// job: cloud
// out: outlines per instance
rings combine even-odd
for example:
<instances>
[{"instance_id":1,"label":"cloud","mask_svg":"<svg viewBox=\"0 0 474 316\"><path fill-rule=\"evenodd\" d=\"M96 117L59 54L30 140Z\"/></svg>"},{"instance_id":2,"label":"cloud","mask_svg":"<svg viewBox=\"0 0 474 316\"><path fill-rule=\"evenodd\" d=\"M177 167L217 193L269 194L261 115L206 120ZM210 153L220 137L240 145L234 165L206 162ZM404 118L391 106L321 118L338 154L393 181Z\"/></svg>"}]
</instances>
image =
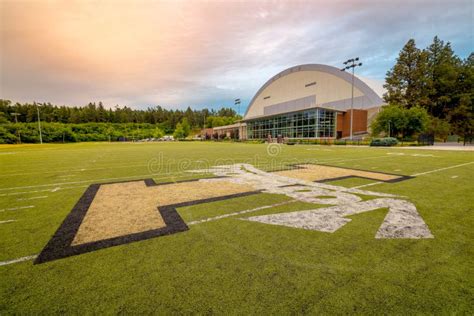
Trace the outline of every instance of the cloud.
<instances>
[{"instance_id":1,"label":"cloud","mask_svg":"<svg viewBox=\"0 0 474 316\"><path fill-rule=\"evenodd\" d=\"M1 1L0 33L1 58L0 97L18 101L47 101L59 104L78 105L101 100L109 107L118 104L139 107L158 105L174 108L233 105L233 99L240 97L246 103L266 80L285 68L304 63L320 63L338 66L347 58L359 56L364 63L359 75L380 82L394 62L399 50L409 38L415 38L420 47L427 46L435 35L452 42L455 51L464 58L473 50L473 4L469 1L403 1L399 3L380 1L288 1L284 2L152 1L12 1Z\"/></svg>"}]
</instances>

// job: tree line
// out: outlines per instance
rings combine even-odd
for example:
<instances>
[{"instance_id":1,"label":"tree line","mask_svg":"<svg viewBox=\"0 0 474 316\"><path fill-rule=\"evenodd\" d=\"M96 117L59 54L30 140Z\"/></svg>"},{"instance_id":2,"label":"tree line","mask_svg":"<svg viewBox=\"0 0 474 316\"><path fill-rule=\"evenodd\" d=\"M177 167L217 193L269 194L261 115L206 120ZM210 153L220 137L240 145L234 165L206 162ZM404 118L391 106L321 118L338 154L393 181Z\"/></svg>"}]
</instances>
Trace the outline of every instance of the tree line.
<instances>
[{"instance_id":1,"label":"tree line","mask_svg":"<svg viewBox=\"0 0 474 316\"><path fill-rule=\"evenodd\" d=\"M86 123L78 124L41 122L41 131L42 141L46 143L51 142L74 142L97 141L130 141L148 138L162 138L165 134L158 124L140 123ZM38 123L10 123L8 124L0 124L0 143L6 144L17 143L40 143L40 136L38 127Z\"/></svg>"},{"instance_id":2,"label":"tree line","mask_svg":"<svg viewBox=\"0 0 474 316\"><path fill-rule=\"evenodd\" d=\"M461 136L465 141L472 141L474 125L474 52L465 59L461 59L455 54L449 42L446 43L436 36L431 44L424 49L417 48L415 40L410 39L401 50L393 68L387 72L385 87L387 91L384 98L388 105L384 107L382 111L373 122L371 127L374 134L384 133L392 136L404 138L421 133L430 133L440 139L445 139L449 135L455 134Z\"/></svg>"},{"instance_id":3,"label":"tree line","mask_svg":"<svg viewBox=\"0 0 474 316\"><path fill-rule=\"evenodd\" d=\"M38 112L40 118L44 142L106 141L133 140L148 138L158 138L168 134L174 134L182 138L188 136L193 129L199 129L203 127L215 127L233 123L242 118L231 108L222 108L216 111L212 109L193 110L189 107L185 110L171 110L165 109L160 106L150 107L145 110L138 110L125 106L106 109L101 102L97 104L93 103L80 107L57 106L50 103L13 103L8 100L0 100L0 143L15 143L20 142L31 143L40 142L38 123ZM178 133L174 132L178 127Z\"/></svg>"}]
</instances>

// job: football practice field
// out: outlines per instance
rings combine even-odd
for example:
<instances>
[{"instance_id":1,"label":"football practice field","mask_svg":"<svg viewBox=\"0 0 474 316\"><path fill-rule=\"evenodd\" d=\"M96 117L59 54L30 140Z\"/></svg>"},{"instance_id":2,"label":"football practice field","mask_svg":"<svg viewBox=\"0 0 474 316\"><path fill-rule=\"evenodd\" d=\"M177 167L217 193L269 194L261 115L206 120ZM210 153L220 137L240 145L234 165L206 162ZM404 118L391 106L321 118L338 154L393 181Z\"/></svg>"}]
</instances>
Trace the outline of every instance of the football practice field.
<instances>
[{"instance_id":1,"label":"football practice field","mask_svg":"<svg viewBox=\"0 0 474 316\"><path fill-rule=\"evenodd\" d=\"M161 142L157 143L97 143L0 146L0 314L131 313L268 314L473 314L474 307L474 152L393 148L194 142Z\"/></svg>"}]
</instances>

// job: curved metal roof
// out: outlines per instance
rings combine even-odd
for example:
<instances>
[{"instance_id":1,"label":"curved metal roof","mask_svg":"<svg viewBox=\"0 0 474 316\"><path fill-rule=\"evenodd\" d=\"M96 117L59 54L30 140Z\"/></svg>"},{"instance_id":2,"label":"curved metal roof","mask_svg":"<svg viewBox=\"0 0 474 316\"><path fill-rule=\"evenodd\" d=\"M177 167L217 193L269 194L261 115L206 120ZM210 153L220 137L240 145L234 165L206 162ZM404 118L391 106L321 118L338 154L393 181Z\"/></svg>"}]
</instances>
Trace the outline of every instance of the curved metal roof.
<instances>
[{"instance_id":1,"label":"curved metal roof","mask_svg":"<svg viewBox=\"0 0 474 316\"><path fill-rule=\"evenodd\" d=\"M333 75L346 81L351 83L352 79L352 74L335 67L321 64L304 64L300 65L294 66L284 70L270 78L257 92L250 102L244 115L244 119L246 117L249 110L253 105L255 101L262 92L266 88L275 81L285 76L295 72L304 71L317 71L327 73ZM363 92L366 97L374 104L381 104L384 102L377 93L364 82L358 78L359 77L354 76L354 86L358 89Z\"/></svg>"}]
</instances>

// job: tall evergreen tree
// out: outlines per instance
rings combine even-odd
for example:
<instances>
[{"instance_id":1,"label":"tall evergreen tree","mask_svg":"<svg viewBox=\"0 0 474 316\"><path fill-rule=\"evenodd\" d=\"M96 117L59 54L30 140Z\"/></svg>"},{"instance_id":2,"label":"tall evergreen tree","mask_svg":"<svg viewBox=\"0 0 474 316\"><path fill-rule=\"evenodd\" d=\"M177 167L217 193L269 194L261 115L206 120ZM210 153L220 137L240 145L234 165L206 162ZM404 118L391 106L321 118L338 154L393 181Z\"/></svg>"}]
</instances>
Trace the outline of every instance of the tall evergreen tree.
<instances>
[{"instance_id":1,"label":"tall evergreen tree","mask_svg":"<svg viewBox=\"0 0 474 316\"><path fill-rule=\"evenodd\" d=\"M426 50L428 58L428 73L430 86L429 87L429 100L428 109L430 114L435 117L444 118L448 115L449 111L455 107L455 103L460 99L456 97L457 83L461 62L457 56L454 53L449 42L445 43L436 36L433 40L433 42Z\"/></svg>"},{"instance_id":2,"label":"tall evergreen tree","mask_svg":"<svg viewBox=\"0 0 474 316\"><path fill-rule=\"evenodd\" d=\"M473 105L469 96L465 95L461 97L459 105L449 112L449 120L451 121L451 125L454 127L453 130L457 135L462 136L464 140L464 144L468 141L472 141L474 133L474 112Z\"/></svg>"},{"instance_id":3,"label":"tall evergreen tree","mask_svg":"<svg viewBox=\"0 0 474 316\"><path fill-rule=\"evenodd\" d=\"M439 137L446 138L448 132L463 136L465 140L472 138L473 125L474 83L474 53L462 61L454 52L449 42L446 43L436 36L430 46L423 50L417 49L414 40L409 40L401 51L394 67L387 73L385 86L387 93L383 96L390 105L400 105L406 108L417 106L425 108L432 117L430 131Z\"/></svg>"},{"instance_id":4,"label":"tall evergreen tree","mask_svg":"<svg viewBox=\"0 0 474 316\"><path fill-rule=\"evenodd\" d=\"M429 79L427 75L428 67L428 53L417 48L414 39L410 39L405 45L398 56L396 64L391 70L387 72L386 79L386 84L383 86L388 90L384 97L385 101L391 104L398 104L404 107L409 108L415 106L420 106L424 107L429 103L428 94Z\"/></svg>"}]
</instances>

